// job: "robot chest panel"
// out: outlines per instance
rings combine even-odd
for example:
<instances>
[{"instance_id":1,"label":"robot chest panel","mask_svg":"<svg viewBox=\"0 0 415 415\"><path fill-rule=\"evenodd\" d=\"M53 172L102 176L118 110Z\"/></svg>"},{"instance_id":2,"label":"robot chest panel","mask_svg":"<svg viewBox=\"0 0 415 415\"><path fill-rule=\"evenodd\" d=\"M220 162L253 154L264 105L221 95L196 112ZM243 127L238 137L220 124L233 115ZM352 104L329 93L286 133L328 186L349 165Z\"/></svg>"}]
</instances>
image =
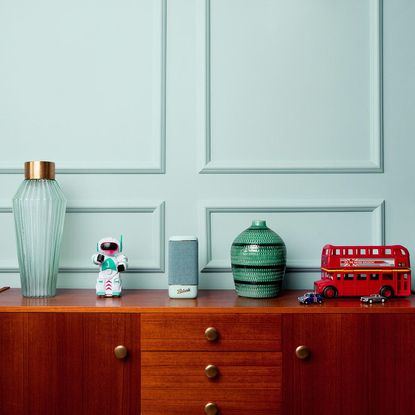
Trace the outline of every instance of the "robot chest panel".
<instances>
[{"instance_id":1,"label":"robot chest panel","mask_svg":"<svg viewBox=\"0 0 415 415\"><path fill-rule=\"evenodd\" d=\"M101 268L103 271L108 269L116 271L117 269L117 265L114 259L110 257L107 257L102 264Z\"/></svg>"}]
</instances>

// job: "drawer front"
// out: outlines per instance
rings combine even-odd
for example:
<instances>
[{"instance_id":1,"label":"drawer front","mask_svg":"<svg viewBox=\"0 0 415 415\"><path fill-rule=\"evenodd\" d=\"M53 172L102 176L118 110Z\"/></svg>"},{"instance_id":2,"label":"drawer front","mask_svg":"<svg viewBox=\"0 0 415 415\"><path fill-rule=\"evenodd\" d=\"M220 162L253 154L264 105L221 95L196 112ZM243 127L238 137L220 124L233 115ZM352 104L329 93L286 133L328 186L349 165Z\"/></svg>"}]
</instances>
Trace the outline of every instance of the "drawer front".
<instances>
[{"instance_id":1,"label":"drawer front","mask_svg":"<svg viewBox=\"0 0 415 415\"><path fill-rule=\"evenodd\" d=\"M279 389L217 389L214 391L202 391L198 389L189 388L185 389L175 388L177 389L142 389L142 404L141 411L142 415L190 415L205 414L205 406L209 404L214 404L218 409L218 415L241 415L245 414L254 415L281 415L281 393Z\"/></svg>"},{"instance_id":2,"label":"drawer front","mask_svg":"<svg viewBox=\"0 0 415 415\"><path fill-rule=\"evenodd\" d=\"M170 313L168 314L145 314L141 316L141 349L145 351L255 351L281 351L281 316L266 314L197 314L191 315ZM211 336L211 332L206 333L207 329L213 329L217 336Z\"/></svg>"},{"instance_id":3,"label":"drawer front","mask_svg":"<svg viewBox=\"0 0 415 415\"><path fill-rule=\"evenodd\" d=\"M142 388L172 389L177 388L186 388L199 389L202 395L205 391L214 392L218 389L268 389L281 390L281 352L231 352L227 353L211 352L142 352L141 358Z\"/></svg>"}]
</instances>

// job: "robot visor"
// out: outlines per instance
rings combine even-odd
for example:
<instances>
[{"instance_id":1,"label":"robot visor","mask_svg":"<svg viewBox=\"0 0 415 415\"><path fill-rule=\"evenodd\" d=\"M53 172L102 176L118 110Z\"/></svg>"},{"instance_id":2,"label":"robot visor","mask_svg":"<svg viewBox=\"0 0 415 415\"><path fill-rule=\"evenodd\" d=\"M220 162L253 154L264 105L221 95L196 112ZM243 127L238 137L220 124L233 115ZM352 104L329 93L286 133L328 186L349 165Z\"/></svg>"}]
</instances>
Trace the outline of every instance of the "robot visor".
<instances>
[{"instance_id":1,"label":"robot visor","mask_svg":"<svg viewBox=\"0 0 415 415\"><path fill-rule=\"evenodd\" d=\"M104 251L115 251L119 248L117 243L113 242L103 242L105 243L101 243L100 248Z\"/></svg>"}]
</instances>

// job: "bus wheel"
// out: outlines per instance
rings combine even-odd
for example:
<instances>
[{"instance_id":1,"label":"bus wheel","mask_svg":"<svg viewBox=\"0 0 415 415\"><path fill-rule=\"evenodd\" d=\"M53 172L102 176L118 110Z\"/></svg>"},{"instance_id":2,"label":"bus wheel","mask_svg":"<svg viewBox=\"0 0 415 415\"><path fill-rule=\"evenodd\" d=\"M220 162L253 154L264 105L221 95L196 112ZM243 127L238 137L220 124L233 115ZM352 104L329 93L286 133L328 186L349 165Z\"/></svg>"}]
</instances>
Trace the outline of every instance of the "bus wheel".
<instances>
[{"instance_id":1,"label":"bus wheel","mask_svg":"<svg viewBox=\"0 0 415 415\"><path fill-rule=\"evenodd\" d=\"M387 286L383 286L380 291L380 295L381 295L387 298L390 298L394 296L394 292L392 288L393 287Z\"/></svg>"},{"instance_id":2,"label":"bus wheel","mask_svg":"<svg viewBox=\"0 0 415 415\"><path fill-rule=\"evenodd\" d=\"M337 292L336 288L332 286L327 286L323 291L323 296L326 298L333 298L337 296Z\"/></svg>"}]
</instances>

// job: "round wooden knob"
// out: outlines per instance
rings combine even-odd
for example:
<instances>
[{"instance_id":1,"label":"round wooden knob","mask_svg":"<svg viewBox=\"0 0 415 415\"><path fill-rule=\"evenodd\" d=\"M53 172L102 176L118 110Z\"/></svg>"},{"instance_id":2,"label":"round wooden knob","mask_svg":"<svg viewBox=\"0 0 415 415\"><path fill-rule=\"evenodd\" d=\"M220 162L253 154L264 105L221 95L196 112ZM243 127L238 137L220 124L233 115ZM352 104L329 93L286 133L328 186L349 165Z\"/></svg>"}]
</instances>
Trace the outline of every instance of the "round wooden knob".
<instances>
[{"instance_id":1,"label":"round wooden knob","mask_svg":"<svg viewBox=\"0 0 415 415\"><path fill-rule=\"evenodd\" d=\"M219 370L215 365L211 365L206 366L205 371L206 376L211 379L217 377L219 374Z\"/></svg>"},{"instance_id":2,"label":"round wooden knob","mask_svg":"<svg viewBox=\"0 0 415 415\"><path fill-rule=\"evenodd\" d=\"M297 347L295 351L296 357L299 359L306 359L310 357L311 353L310 349L306 346L305 345L301 345Z\"/></svg>"},{"instance_id":3,"label":"round wooden knob","mask_svg":"<svg viewBox=\"0 0 415 415\"><path fill-rule=\"evenodd\" d=\"M128 353L128 352L127 348L123 345L119 345L114 348L114 354L117 359L123 359L127 357Z\"/></svg>"},{"instance_id":4,"label":"round wooden knob","mask_svg":"<svg viewBox=\"0 0 415 415\"><path fill-rule=\"evenodd\" d=\"M205 331L205 336L208 341L212 341L212 342L217 340L219 336L219 334L217 330L213 327L208 327Z\"/></svg>"},{"instance_id":5,"label":"round wooden knob","mask_svg":"<svg viewBox=\"0 0 415 415\"><path fill-rule=\"evenodd\" d=\"M206 415L217 415L219 410L218 409L218 405L217 407L216 403L210 402L206 404L204 410Z\"/></svg>"}]
</instances>

